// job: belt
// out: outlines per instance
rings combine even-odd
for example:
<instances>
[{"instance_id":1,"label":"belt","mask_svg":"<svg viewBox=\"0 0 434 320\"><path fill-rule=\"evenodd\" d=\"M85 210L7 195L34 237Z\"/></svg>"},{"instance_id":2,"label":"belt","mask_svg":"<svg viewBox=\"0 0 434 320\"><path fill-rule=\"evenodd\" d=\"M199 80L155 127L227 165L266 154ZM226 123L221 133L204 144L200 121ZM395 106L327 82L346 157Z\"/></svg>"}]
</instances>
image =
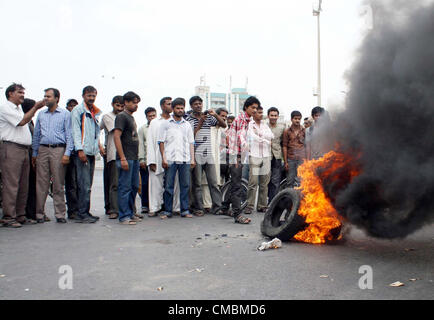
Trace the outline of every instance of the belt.
<instances>
[{"instance_id":1,"label":"belt","mask_svg":"<svg viewBox=\"0 0 434 320\"><path fill-rule=\"evenodd\" d=\"M42 146L50 148L53 148L66 147L66 144L39 144Z\"/></svg>"},{"instance_id":2,"label":"belt","mask_svg":"<svg viewBox=\"0 0 434 320\"><path fill-rule=\"evenodd\" d=\"M21 148L25 149L29 149L32 147L30 146L21 144L9 141L3 141L3 143L12 144Z\"/></svg>"}]
</instances>

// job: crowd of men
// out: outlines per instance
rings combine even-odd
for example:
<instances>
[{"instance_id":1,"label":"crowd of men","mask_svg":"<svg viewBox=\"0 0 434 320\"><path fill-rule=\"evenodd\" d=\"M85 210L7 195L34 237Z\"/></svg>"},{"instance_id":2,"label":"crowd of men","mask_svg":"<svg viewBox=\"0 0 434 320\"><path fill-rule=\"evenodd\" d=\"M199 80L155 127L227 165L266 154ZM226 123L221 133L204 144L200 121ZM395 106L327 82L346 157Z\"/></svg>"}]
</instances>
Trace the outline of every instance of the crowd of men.
<instances>
[{"instance_id":1,"label":"crowd of men","mask_svg":"<svg viewBox=\"0 0 434 320\"><path fill-rule=\"evenodd\" d=\"M297 168L304 160L321 157L325 153L315 132L320 117L327 114L323 108L316 106L302 124L302 113L293 110L289 126L279 122L279 110L274 107L269 108L266 116L259 100L253 96L247 99L240 114L232 117L226 108L203 110L203 100L197 95L189 100L190 109L186 110L186 99L165 97L160 100L160 110L150 107L145 110L146 122L138 128L133 114L137 112L141 97L132 91L112 99L112 111L102 116L95 104L98 91L91 85L82 90L82 103L70 98L65 108L59 107L60 93L56 88L45 89L44 99L38 102L25 98L25 87L14 83L6 89L6 103L0 106L0 121L2 192L3 226L17 228L25 224L36 224L50 221L45 212L45 205L48 194L52 193L56 223L66 223L68 219L80 223L95 223L100 218L91 214L91 192L97 154L102 155L104 163L104 188L105 212L109 219L118 219L122 225L134 225L146 216L167 219L177 214L184 218L201 217L206 213L231 216L236 223L249 224L252 211L264 212L279 190L282 180L286 177L286 187L298 185ZM248 179L247 206L242 210L242 178ZM221 186L230 180L230 186L226 199L222 198ZM136 210L136 199L138 192L141 199L141 210ZM104 130L105 139L100 139L100 130Z\"/></svg>"}]
</instances>

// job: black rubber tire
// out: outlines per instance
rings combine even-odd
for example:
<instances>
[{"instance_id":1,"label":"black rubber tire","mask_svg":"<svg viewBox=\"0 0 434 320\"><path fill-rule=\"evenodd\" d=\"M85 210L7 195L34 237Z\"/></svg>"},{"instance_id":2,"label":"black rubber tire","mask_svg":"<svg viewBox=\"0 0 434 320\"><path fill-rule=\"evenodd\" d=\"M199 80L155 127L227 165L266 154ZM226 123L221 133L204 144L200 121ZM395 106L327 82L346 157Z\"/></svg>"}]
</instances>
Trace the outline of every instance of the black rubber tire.
<instances>
[{"instance_id":1,"label":"black rubber tire","mask_svg":"<svg viewBox=\"0 0 434 320\"><path fill-rule=\"evenodd\" d=\"M242 179L241 186L242 191L241 202L241 210L245 209L248 203L247 202L248 180ZM231 181L229 180L221 187L222 199L223 203L226 200L229 194L230 185Z\"/></svg>"},{"instance_id":2,"label":"black rubber tire","mask_svg":"<svg viewBox=\"0 0 434 320\"><path fill-rule=\"evenodd\" d=\"M272 238L278 238L283 241L288 241L294 237L299 231L303 230L306 226L304 219L300 216L297 213L300 203L301 194L298 191L290 188L287 188L278 193L271 202L261 224L261 233L266 236ZM282 222L280 218L284 213L286 218Z\"/></svg>"},{"instance_id":3,"label":"black rubber tire","mask_svg":"<svg viewBox=\"0 0 434 320\"><path fill-rule=\"evenodd\" d=\"M278 191L280 192L287 188L287 180L286 178L284 179L280 182L279 189Z\"/></svg>"}]
</instances>

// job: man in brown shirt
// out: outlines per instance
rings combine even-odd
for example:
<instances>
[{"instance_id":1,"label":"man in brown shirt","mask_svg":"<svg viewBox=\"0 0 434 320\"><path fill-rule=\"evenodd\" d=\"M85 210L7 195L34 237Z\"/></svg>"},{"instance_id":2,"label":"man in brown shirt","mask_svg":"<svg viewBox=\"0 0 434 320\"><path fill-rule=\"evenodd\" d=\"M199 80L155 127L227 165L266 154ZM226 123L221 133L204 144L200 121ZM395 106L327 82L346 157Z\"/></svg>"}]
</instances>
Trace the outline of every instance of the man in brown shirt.
<instances>
[{"instance_id":1,"label":"man in brown shirt","mask_svg":"<svg viewBox=\"0 0 434 320\"><path fill-rule=\"evenodd\" d=\"M301 120L302 116L299 111L293 111L291 114L291 120L292 124L291 127L285 130L283 136L283 153L285 169L287 172L287 186L291 188L294 187L296 181L297 173L298 166L306 159L305 140L305 131L304 127L300 125Z\"/></svg>"},{"instance_id":2,"label":"man in brown shirt","mask_svg":"<svg viewBox=\"0 0 434 320\"><path fill-rule=\"evenodd\" d=\"M282 179L282 150L281 145L283 133L285 129L285 125L277 122L279 118L279 110L274 107L269 108L267 113L268 117L268 124L274 136L271 142L271 168L270 181L268 187L268 205L278 192L280 183Z\"/></svg>"}]
</instances>

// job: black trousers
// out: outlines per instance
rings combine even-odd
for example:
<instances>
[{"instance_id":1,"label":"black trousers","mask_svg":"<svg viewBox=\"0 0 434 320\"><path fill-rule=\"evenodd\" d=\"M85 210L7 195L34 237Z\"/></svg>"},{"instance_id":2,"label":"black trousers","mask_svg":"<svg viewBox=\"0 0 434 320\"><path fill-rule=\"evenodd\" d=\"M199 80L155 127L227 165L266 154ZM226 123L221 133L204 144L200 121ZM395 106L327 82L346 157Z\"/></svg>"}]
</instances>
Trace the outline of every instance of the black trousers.
<instances>
[{"instance_id":1,"label":"black trousers","mask_svg":"<svg viewBox=\"0 0 434 320\"><path fill-rule=\"evenodd\" d=\"M268 187L268 203L270 203L277 193L278 193L280 184L282 179L282 171L283 167L282 164L282 160L278 159L276 159L273 155L271 162L271 172L270 181Z\"/></svg>"},{"instance_id":2,"label":"black trousers","mask_svg":"<svg viewBox=\"0 0 434 320\"><path fill-rule=\"evenodd\" d=\"M35 170L32 165L30 165L29 176L29 185L27 202L26 207L26 218L34 220L36 220L36 174ZM30 154L30 158L31 160L31 156Z\"/></svg>"},{"instance_id":3,"label":"black trousers","mask_svg":"<svg viewBox=\"0 0 434 320\"><path fill-rule=\"evenodd\" d=\"M67 212L68 216L78 213L78 197L77 176L75 162L74 158L76 158L77 154L71 152L70 161L67 166L65 178L65 193L67 205Z\"/></svg>"},{"instance_id":4,"label":"black trousers","mask_svg":"<svg viewBox=\"0 0 434 320\"><path fill-rule=\"evenodd\" d=\"M229 167L231 178L231 182L229 190L229 196L226 201L222 202L222 209L226 212L229 208L230 204L232 204L232 210L235 220L240 213L241 215L241 190L242 172L243 166L239 160L238 167L234 164L230 164Z\"/></svg>"}]
</instances>

